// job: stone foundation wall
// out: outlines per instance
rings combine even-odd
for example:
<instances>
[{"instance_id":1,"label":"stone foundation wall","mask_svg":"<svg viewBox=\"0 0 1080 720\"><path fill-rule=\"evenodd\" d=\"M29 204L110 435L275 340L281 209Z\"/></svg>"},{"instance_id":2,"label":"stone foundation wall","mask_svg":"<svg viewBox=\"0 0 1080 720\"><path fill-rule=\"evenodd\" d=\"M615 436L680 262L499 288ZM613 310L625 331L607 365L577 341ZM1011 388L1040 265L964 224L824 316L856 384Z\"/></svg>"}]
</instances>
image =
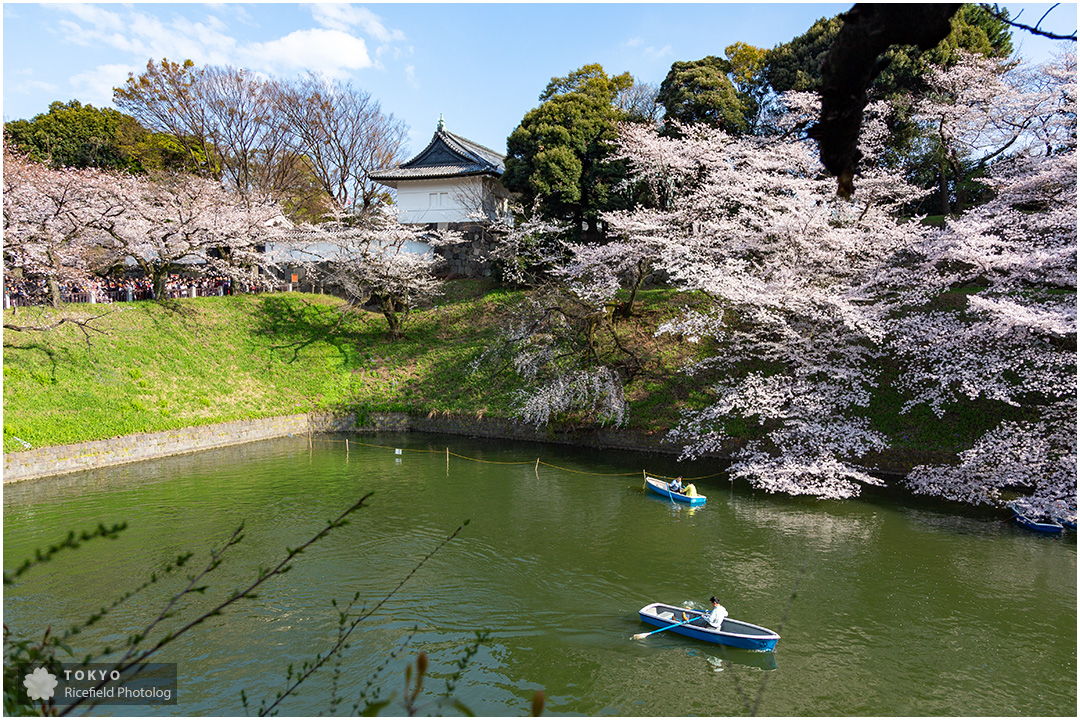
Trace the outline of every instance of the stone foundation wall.
<instances>
[{"instance_id":1,"label":"stone foundation wall","mask_svg":"<svg viewBox=\"0 0 1080 720\"><path fill-rule=\"evenodd\" d=\"M492 418L481 415L430 414L426 416L412 416L405 413L372 413L364 417L362 425L357 425L356 417L326 414L295 415L247 421L238 421L164 432L138 434L73 445L40 448L4 454L3 483L58 475L287 436L320 433L343 433L420 432L551 443L581 447L679 454L681 445L667 441L663 432L590 427L574 428L540 428L503 418ZM874 474L884 477L903 477L914 464L929 462L931 453L907 453L871 458L871 465L877 468ZM732 446L707 457L726 460L736 448Z\"/></svg>"},{"instance_id":2,"label":"stone foundation wall","mask_svg":"<svg viewBox=\"0 0 1080 720\"><path fill-rule=\"evenodd\" d=\"M426 416L408 418L409 431L440 433L503 439L534 441L606 449L629 449L653 452L676 453L681 452L681 446L664 440L665 433L648 433L644 431L595 427L569 428L539 428L508 419L473 415L433 414Z\"/></svg>"},{"instance_id":3,"label":"stone foundation wall","mask_svg":"<svg viewBox=\"0 0 1080 720\"><path fill-rule=\"evenodd\" d=\"M492 268L487 259L491 243L484 230L475 225L455 225L451 228L463 234L464 242L435 248L435 253L442 257L443 261L438 268L439 274L471 278L486 278L492 276Z\"/></svg>"},{"instance_id":4,"label":"stone foundation wall","mask_svg":"<svg viewBox=\"0 0 1080 720\"><path fill-rule=\"evenodd\" d=\"M592 428L552 430L542 429L501 418L439 414L418 417L402 413L372 413L364 418L364 424L358 427L355 417L317 414L285 416L251 421L239 421L153 433L144 433L79 444L38 448L4 454L3 483L58 475L281 437L314 433L336 433L423 432L556 443L587 447L643 450L658 452L677 452L679 447L663 441L661 435L614 429Z\"/></svg>"},{"instance_id":5,"label":"stone foundation wall","mask_svg":"<svg viewBox=\"0 0 1080 720\"><path fill-rule=\"evenodd\" d=\"M122 464L289 435L308 433L313 424L308 415L294 415L250 421L239 421L153 433L144 433L78 444L38 448L4 454L4 484L15 481L74 472L105 466Z\"/></svg>"}]
</instances>

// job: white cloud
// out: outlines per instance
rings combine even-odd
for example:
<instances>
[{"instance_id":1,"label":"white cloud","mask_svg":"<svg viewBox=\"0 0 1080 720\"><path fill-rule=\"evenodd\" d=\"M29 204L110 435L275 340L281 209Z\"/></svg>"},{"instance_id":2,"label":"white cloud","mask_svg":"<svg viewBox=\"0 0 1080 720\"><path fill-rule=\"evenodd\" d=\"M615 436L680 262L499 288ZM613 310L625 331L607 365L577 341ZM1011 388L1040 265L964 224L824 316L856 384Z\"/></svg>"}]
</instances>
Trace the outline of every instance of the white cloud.
<instances>
[{"instance_id":1,"label":"white cloud","mask_svg":"<svg viewBox=\"0 0 1080 720\"><path fill-rule=\"evenodd\" d=\"M210 16L203 22L196 22L177 15L167 21L153 15L126 8L123 13L103 10L99 7L80 5L60 5L55 8L68 13L75 19L63 18L57 22L65 39L75 44L89 47L101 45L131 54L137 58L155 59L166 58L177 61L190 59L199 64L229 64L239 42L227 32L228 28L216 17Z\"/></svg>"},{"instance_id":2,"label":"white cloud","mask_svg":"<svg viewBox=\"0 0 1080 720\"><path fill-rule=\"evenodd\" d=\"M420 86L416 78L415 71L415 66L411 64L405 66L406 81L413 89L419 89Z\"/></svg>"},{"instance_id":3,"label":"white cloud","mask_svg":"<svg viewBox=\"0 0 1080 720\"><path fill-rule=\"evenodd\" d=\"M113 88L124 85L130 72L138 73L142 68L130 65L116 64L114 65L105 65L70 76L69 81L77 97L85 104L91 104L97 107L112 106Z\"/></svg>"},{"instance_id":4,"label":"white cloud","mask_svg":"<svg viewBox=\"0 0 1080 720\"><path fill-rule=\"evenodd\" d=\"M7 86L4 90L10 90L17 94L30 94L43 91L51 93L55 93L58 89L55 84L33 79L28 79Z\"/></svg>"},{"instance_id":5,"label":"white cloud","mask_svg":"<svg viewBox=\"0 0 1080 720\"><path fill-rule=\"evenodd\" d=\"M338 30L322 29L296 31L282 38L265 43L256 43L243 49L240 54L245 67L254 68L258 66L280 72L304 71L308 70L323 74L330 78L344 77L350 71L371 67L373 63L368 54L364 40Z\"/></svg>"},{"instance_id":6,"label":"white cloud","mask_svg":"<svg viewBox=\"0 0 1080 720\"><path fill-rule=\"evenodd\" d=\"M247 25L251 20L229 9L229 5L203 6L195 12L181 13L164 6L69 4L49 5L56 14L55 29L66 42L86 48L108 48L122 53L133 65L107 65L81 70L69 80L92 104L111 102L112 88L123 83L130 69L140 73L149 59L157 62L164 58L177 62L189 59L199 65L230 65L243 67L260 74L291 74L313 71L333 79L346 77L353 71L382 67L383 57L400 60L413 54L402 31L388 28L379 17L366 8L342 4L310 5L313 18L321 27L295 30L283 36L260 42L244 40L228 23ZM405 70L409 83L415 82L414 70Z\"/></svg>"},{"instance_id":7,"label":"white cloud","mask_svg":"<svg viewBox=\"0 0 1080 720\"><path fill-rule=\"evenodd\" d=\"M381 19L376 15L366 8L354 6L349 4L319 3L311 6L313 17L318 23L329 29L343 31L348 31L355 27L359 27L363 32L382 43L389 43L405 40L405 35L399 30L393 30L386 28Z\"/></svg>"},{"instance_id":8,"label":"white cloud","mask_svg":"<svg viewBox=\"0 0 1080 720\"><path fill-rule=\"evenodd\" d=\"M649 59L661 59L665 57L673 55L673 51L671 45L666 45L661 48L653 46L646 46L640 51L642 56ZM627 48L640 48L645 45L645 40L640 37L633 37L623 43L623 46Z\"/></svg>"},{"instance_id":9,"label":"white cloud","mask_svg":"<svg viewBox=\"0 0 1080 720\"><path fill-rule=\"evenodd\" d=\"M100 5L94 5L78 3L71 4L45 5L51 8L65 11L73 15L79 20L93 26L99 31L121 31L124 27L123 19L115 12L103 9Z\"/></svg>"}]
</instances>

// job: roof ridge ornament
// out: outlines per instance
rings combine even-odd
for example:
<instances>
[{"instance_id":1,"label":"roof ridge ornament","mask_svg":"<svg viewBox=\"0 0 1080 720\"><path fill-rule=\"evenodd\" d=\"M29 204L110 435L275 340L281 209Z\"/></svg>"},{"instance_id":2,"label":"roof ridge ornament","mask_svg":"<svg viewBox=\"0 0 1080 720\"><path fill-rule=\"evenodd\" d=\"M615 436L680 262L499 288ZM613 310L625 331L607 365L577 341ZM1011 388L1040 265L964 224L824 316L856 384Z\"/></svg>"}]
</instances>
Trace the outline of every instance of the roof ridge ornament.
<instances>
[{"instance_id":1,"label":"roof ridge ornament","mask_svg":"<svg viewBox=\"0 0 1080 720\"><path fill-rule=\"evenodd\" d=\"M441 132L445 131L445 123L441 112L437 126L437 132Z\"/></svg>"}]
</instances>

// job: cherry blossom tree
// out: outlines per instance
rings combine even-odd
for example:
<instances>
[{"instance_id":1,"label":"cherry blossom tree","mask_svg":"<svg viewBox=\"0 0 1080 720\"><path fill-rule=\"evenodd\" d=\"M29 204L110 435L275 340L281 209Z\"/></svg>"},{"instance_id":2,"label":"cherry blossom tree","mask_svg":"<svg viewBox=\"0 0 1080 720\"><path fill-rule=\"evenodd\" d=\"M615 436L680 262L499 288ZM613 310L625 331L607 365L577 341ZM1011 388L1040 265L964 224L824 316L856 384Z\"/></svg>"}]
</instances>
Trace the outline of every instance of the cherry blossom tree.
<instances>
[{"instance_id":1,"label":"cherry blossom tree","mask_svg":"<svg viewBox=\"0 0 1080 720\"><path fill-rule=\"evenodd\" d=\"M628 405L623 389L626 362L608 311L553 281L538 287L519 305L511 310L511 316L497 340L473 361L473 371L494 367L495 373L511 367L524 387L516 394L514 416L530 424L541 426L558 419L578 419L588 423L623 425L628 418Z\"/></svg>"},{"instance_id":2,"label":"cherry blossom tree","mask_svg":"<svg viewBox=\"0 0 1080 720\"><path fill-rule=\"evenodd\" d=\"M143 176L94 170L54 169L5 152L4 183L4 271L46 278L54 289L62 282L81 281L117 268L124 270L137 265L153 281L155 296L161 299L168 274L189 268L238 279L249 276L254 268L267 262L261 247L275 231L271 222L281 217L281 208L270 200L234 194L215 181L190 176L164 173Z\"/></svg>"},{"instance_id":3,"label":"cherry blossom tree","mask_svg":"<svg viewBox=\"0 0 1080 720\"><path fill-rule=\"evenodd\" d=\"M607 215L615 234L654 247L660 265L680 286L702 292L712 305L690 311L659 328L661 333L711 345L713 355L686 370L714 378L712 404L689 411L671 435L684 442L684 457L727 451L727 423L734 418L758 424L761 432L735 452L731 474L768 490L838 498L858 494L860 484L881 484L861 462L867 452L886 449L889 440L872 428L864 410L880 382L883 361L900 364L898 389L907 394L907 409L923 403L939 414L959 402L977 398L1021 407L1029 420L1002 423L948 466L917 468L906 481L914 490L968 502L1004 503L1008 490L1036 509L1063 502L1075 513L1075 256L1076 252L1075 59L1066 58L1040 72L1040 90L1002 103L1024 109L1006 149L986 162L993 201L970 210L939 232L901 215L923 193L884 170L866 170L851 201L837 200L807 144L791 139L736 138L698 127L679 139L663 138L640 128L623 132L622 151L637 177L664 187L671 199L662 208ZM797 128L814 109L809 97L788 95L787 125ZM871 159L885 134L884 125L864 122L860 153ZM989 137L990 127L979 118L960 116L953 125L973 129L955 138ZM964 307L950 309L944 297L964 293ZM971 104L966 113L986 112Z\"/></svg>"},{"instance_id":4,"label":"cherry blossom tree","mask_svg":"<svg viewBox=\"0 0 1080 720\"><path fill-rule=\"evenodd\" d=\"M926 75L927 91L916 104L915 121L925 128L924 153L936 163L941 212L945 215L962 213L970 204L968 195L973 185L971 180L982 175L994 160L1016 150L1017 146L1031 141L1034 132L1056 112L1058 104L1053 87L1038 81L1045 75L1003 60L960 52L958 61L948 68L931 67Z\"/></svg>"},{"instance_id":5,"label":"cherry blossom tree","mask_svg":"<svg viewBox=\"0 0 1080 720\"><path fill-rule=\"evenodd\" d=\"M83 282L99 269L104 261L100 245L102 223L110 222L123 213L125 207L103 190L116 182L115 176L92 169L53 169L7 150L5 145L4 160L4 271L6 276L43 281L48 288L52 305L60 305L60 285Z\"/></svg>"},{"instance_id":6,"label":"cherry blossom tree","mask_svg":"<svg viewBox=\"0 0 1080 720\"><path fill-rule=\"evenodd\" d=\"M571 292L598 307L611 306L616 314L623 317L631 316L638 291L652 272L659 257L659 246L651 232L651 224L648 218L639 218L640 210L622 212L621 225L623 235L601 245L575 243L569 247L572 257L557 269L556 274L565 279ZM625 286L630 291L629 298L623 302L617 301L617 293Z\"/></svg>"},{"instance_id":7,"label":"cherry blossom tree","mask_svg":"<svg viewBox=\"0 0 1080 720\"><path fill-rule=\"evenodd\" d=\"M148 177L118 175L106 190L110 201L124 210L100 225L107 237L103 244L118 266L136 265L152 280L155 298L162 299L169 274L193 268L238 280L250 278L256 268L269 262L260 248L275 234L273 221L281 216L279 204L268 200L241 196L226 190L219 182L187 175L159 174Z\"/></svg>"},{"instance_id":8,"label":"cherry blossom tree","mask_svg":"<svg viewBox=\"0 0 1080 720\"><path fill-rule=\"evenodd\" d=\"M525 387L517 395L514 416L538 427L559 418L574 418L594 423L621 425L627 421L628 405L622 388L626 376L639 363L620 341L612 317L612 301L617 282L612 287L610 268L589 252L600 248L567 242L567 226L544 218L537 202L528 214L516 206L512 220L503 216L484 225L492 243L487 259L498 268L504 282L530 288L530 296L509 311L511 316L497 340L473 362L473 370L492 369L497 373L510 367Z\"/></svg>"},{"instance_id":9,"label":"cherry blossom tree","mask_svg":"<svg viewBox=\"0 0 1080 720\"><path fill-rule=\"evenodd\" d=\"M359 225L339 221L314 225L304 225L291 232L279 255L306 267L309 277L318 278L325 284L340 288L350 300L350 307L361 306L374 300L387 321L389 338L397 339L403 336L405 326L412 310L432 300L441 293L441 282L434 274L440 260L430 251L432 247L461 241L458 234L450 231L430 231L425 228L399 223L394 208L384 207L363 218Z\"/></svg>"},{"instance_id":10,"label":"cherry blossom tree","mask_svg":"<svg viewBox=\"0 0 1080 720\"><path fill-rule=\"evenodd\" d=\"M1009 493L1017 493L1029 511L1045 515L1060 501L1075 516L1076 504L1076 74L1075 55L1063 55L1041 70L1041 90L1053 107L1044 111L1035 131L1022 140L1027 145L992 167L985 183L995 194L991 201L948 223L921 251L925 263L911 268L931 290L963 289L967 304L959 311L929 310L894 320L892 346L906 367L901 383L912 405L924 403L939 415L960 398L983 398L1023 408L1030 420L1002 423L960 456L958 465L916 468L907 481L914 490L969 502L1002 503Z\"/></svg>"},{"instance_id":11,"label":"cherry blossom tree","mask_svg":"<svg viewBox=\"0 0 1080 720\"><path fill-rule=\"evenodd\" d=\"M564 262L569 251L565 237L568 233L568 227L563 223L545 217L537 200L527 212L519 203L511 203L507 213L493 217L479 211L470 212L469 220L483 226L490 241L486 258L495 268L502 281L509 285L529 287L544 283L554 269Z\"/></svg>"},{"instance_id":12,"label":"cherry blossom tree","mask_svg":"<svg viewBox=\"0 0 1080 720\"><path fill-rule=\"evenodd\" d=\"M869 172L851 203L836 198L832 182L824 178L811 145L792 139L738 138L700 126L689 126L681 138L665 138L641 129L629 129L622 139L623 153L640 178L663 187L670 198L665 208L606 216L619 237L633 238L658 255L658 263L679 286L702 292L711 303L663 325L658 332L693 342L707 342L717 348L711 357L688 368L689 373L715 376L712 405L686 414L671 436L684 442L684 458L725 450L727 420L738 417L760 424L761 435L738 450L730 472L768 490L842 498L857 494L861 484L881 484L857 462L866 452L886 447L886 438L872 429L863 411L876 385L886 314L873 281L892 259L916 245L927 230L919 224L898 222L894 213L922 192L883 172ZM789 124L803 121L814 110L811 97L791 95ZM871 155L885 134L883 122L864 135L864 154Z\"/></svg>"}]
</instances>

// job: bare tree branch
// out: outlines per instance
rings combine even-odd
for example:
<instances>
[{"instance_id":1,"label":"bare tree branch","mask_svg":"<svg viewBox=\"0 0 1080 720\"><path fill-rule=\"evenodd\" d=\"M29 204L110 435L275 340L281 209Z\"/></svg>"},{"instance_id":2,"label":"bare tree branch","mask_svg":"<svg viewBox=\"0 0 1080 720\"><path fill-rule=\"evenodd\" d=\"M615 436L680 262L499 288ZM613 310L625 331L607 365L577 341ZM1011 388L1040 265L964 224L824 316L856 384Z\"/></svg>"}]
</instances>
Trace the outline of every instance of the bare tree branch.
<instances>
[{"instance_id":1,"label":"bare tree branch","mask_svg":"<svg viewBox=\"0 0 1080 720\"><path fill-rule=\"evenodd\" d=\"M17 332L45 332L50 331L64 324L73 324L81 328L85 331L91 330L105 335L105 331L92 326L91 323L101 318L121 310L115 309L84 320L72 317L64 317L50 324L42 325L18 325L6 322L2 325L5 330L9 330Z\"/></svg>"},{"instance_id":2,"label":"bare tree branch","mask_svg":"<svg viewBox=\"0 0 1080 720\"><path fill-rule=\"evenodd\" d=\"M1000 8L998 4L981 3L980 6L996 19L1012 27L1026 31L1039 36L1055 40L1066 40L1077 41L1077 34L1075 30L1069 35L1063 35L1043 30L1039 27L1049 14L1059 7L1061 3L1056 3L1048 9L1034 26L1016 22L1022 14L1023 10L1018 13L1015 19L1010 19L1005 11Z\"/></svg>"}]
</instances>

